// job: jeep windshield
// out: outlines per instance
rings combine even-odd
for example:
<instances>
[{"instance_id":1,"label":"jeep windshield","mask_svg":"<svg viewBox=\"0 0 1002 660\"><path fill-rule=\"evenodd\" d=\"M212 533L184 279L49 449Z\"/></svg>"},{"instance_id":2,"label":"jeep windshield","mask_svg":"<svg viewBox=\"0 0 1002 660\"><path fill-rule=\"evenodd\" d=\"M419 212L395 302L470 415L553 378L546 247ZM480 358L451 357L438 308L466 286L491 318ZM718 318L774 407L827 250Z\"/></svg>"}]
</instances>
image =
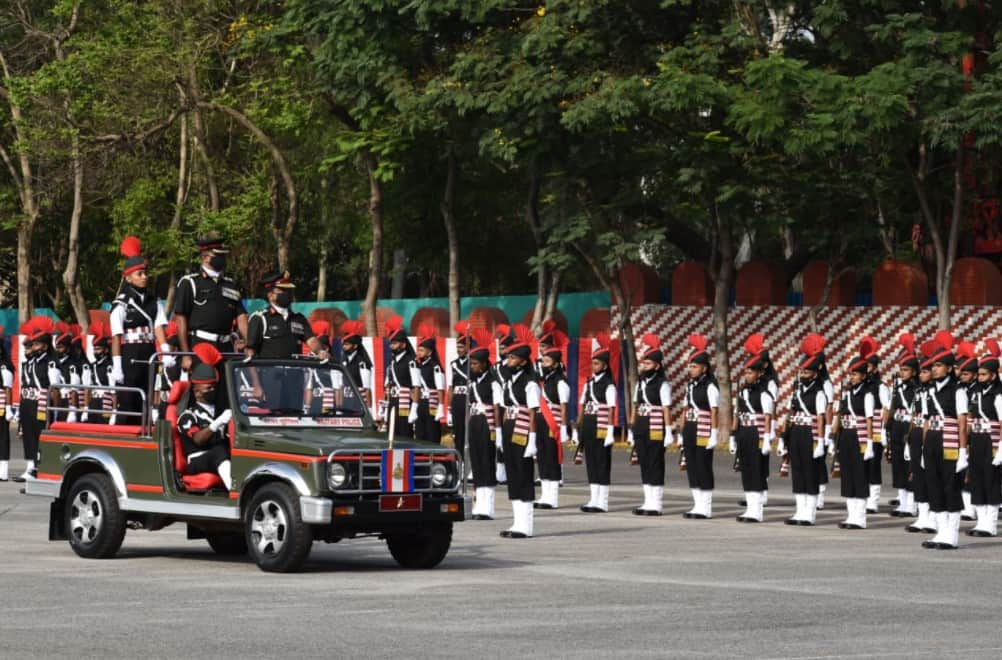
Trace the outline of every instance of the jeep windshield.
<instances>
[{"instance_id":1,"label":"jeep windshield","mask_svg":"<svg viewBox=\"0 0 1002 660\"><path fill-rule=\"evenodd\" d=\"M232 371L238 407L253 426L317 426L361 428L366 424L366 408L357 391L341 368L335 365L323 363L283 364L251 364L235 364Z\"/></svg>"}]
</instances>

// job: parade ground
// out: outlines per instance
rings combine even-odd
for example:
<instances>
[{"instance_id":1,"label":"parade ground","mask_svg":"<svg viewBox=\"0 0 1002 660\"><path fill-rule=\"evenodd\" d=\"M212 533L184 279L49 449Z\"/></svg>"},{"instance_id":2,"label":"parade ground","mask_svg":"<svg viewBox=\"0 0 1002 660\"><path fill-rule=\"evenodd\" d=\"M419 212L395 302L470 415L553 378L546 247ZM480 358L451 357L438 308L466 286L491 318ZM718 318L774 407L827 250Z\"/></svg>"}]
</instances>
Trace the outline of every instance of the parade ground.
<instances>
[{"instance_id":1,"label":"parade ground","mask_svg":"<svg viewBox=\"0 0 1002 660\"><path fill-rule=\"evenodd\" d=\"M367 539L316 546L302 574L264 574L249 560L218 559L204 541L187 541L182 524L159 532L129 531L118 558L104 561L79 559L65 542L46 542L48 500L20 495L21 483L0 484L0 658L68 657L89 658L405 658L642 657L661 658L998 657L1002 650L998 604L1002 586L1002 540L962 537L957 551L923 550L920 535L904 533L902 521L883 514L870 517L867 531L841 531L836 526L844 513L840 498L832 496L815 529L782 525L792 506L788 479L771 478L773 493L764 524L737 524L739 485L726 451L717 454L718 487L712 521L688 521L679 515L690 507L687 489L672 459L664 517L636 517L629 512L639 501L638 468L628 466L626 450L616 450L609 514L583 514L576 509L587 493L583 466L568 466L559 512L537 512L533 540L506 540L497 535L510 524L510 507L499 491L497 521L457 524L451 553L439 568L429 571L400 570L381 541Z\"/></svg>"}]
</instances>

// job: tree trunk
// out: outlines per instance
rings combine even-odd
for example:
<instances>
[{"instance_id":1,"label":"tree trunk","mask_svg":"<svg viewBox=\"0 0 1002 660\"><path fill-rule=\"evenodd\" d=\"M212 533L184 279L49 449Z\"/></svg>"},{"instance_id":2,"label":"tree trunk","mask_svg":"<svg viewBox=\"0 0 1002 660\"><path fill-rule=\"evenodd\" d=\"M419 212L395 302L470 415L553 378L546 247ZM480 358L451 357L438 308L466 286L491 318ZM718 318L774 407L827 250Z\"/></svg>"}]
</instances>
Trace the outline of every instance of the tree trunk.
<instances>
[{"instance_id":1,"label":"tree trunk","mask_svg":"<svg viewBox=\"0 0 1002 660\"><path fill-rule=\"evenodd\" d=\"M559 296L560 284L562 273L561 271L553 271L550 280L550 285L542 321L548 320L552 318L556 310Z\"/></svg>"},{"instance_id":2,"label":"tree trunk","mask_svg":"<svg viewBox=\"0 0 1002 660\"><path fill-rule=\"evenodd\" d=\"M213 166L209 157L205 142L207 138L207 130L201 110L206 105L202 102L197 74L194 66L190 66L188 74L188 87L187 91L195 105L192 115L194 127L192 139L195 150L198 154L206 173L206 185L209 198L210 210L217 213L220 208L220 199L216 177Z\"/></svg>"},{"instance_id":3,"label":"tree trunk","mask_svg":"<svg viewBox=\"0 0 1002 660\"><path fill-rule=\"evenodd\" d=\"M83 333L87 330L89 318L86 302L82 295L78 277L79 259L79 244L80 224L83 208L83 194L84 170L78 137L74 136L72 142L72 165L74 176L74 198L67 241L67 256L65 268L62 275L62 279L66 289L66 293L74 312L78 324L83 328Z\"/></svg>"},{"instance_id":4,"label":"tree trunk","mask_svg":"<svg viewBox=\"0 0 1002 660\"><path fill-rule=\"evenodd\" d=\"M455 223L454 207L455 201L455 189L457 173L457 167L454 153L450 150L447 162L447 173L445 189L441 205L441 211L446 231L448 244L448 270L449 325L451 334L460 319L460 297L459 274L458 239Z\"/></svg>"},{"instance_id":5,"label":"tree trunk","mask_svg":"<svg viewBox=\"0 0 1002 660\"><path fill-rule=\"evenodd\" d=\"M318 267L318 281L316 299L318 303L323 302L326 298L327 279L328 249L326 242L320 246L320 251Z\"/></svg>"},{"instance_id":6,"label":"tree trunk","mask_svg":"<svg viewBox=\"0 0 1002 660\"><path fill-rule=\"evenodd\" d=\"M382 276L383 224L383 195L380 182L376 174L377 165L376 158L372 153L366 153L364 159L370 188L369 211L372 235L372 243L369 256L368 281L366 295L362 305L362 312L366 321L366 333L370 336L377 336L377 329L376 308Z\"/></svg>"},{"instance_id":7,"label":"tree trunk","mask_svg":"<svg viewBox=\"0 0 1002 660\"><path fill-rule=\"evenodd\" d=\"M825 282L823 288L822 294L818 302L809 309L809 321L812 332L819 333L818 316L821 310L827 305L833 285L834 277L834 266L829 262L827 266Z\"/></svg>"},{"instance_id":8,"label":"tree trunk","mask_svg":"<svg viewBox=\"0 0 1002 660\"><path fill-rule=\"evenodd\" d=\"M37 220L37 215L33 218L25 217L18 223L17 268L18 314L19 323L23 324L29 319L33 312L31 283L31 260L30 260L34 226Z\"/></svg>"},{"instance_id":9,"label":"tree trunk","mask_svg":"<svg viewBox=\"0 0 1002 660\"><path fill-rule=\"evenodd\" d=\"M392 277L390 295L390 299L398 299L403 298L406 275L407 261L406 250L398 248L394 250L393 254Z\"/></svg>"},{"instance_id":10,"label":"tree trunk","mask_svg":"<svg viewBox=\"0 0 1002 660\"><path fill-rule=\"evenodd\" d=\"M534 162L531 170L525 213L525 218L534 238L537 250L537 256L542 256L546 241L542 228L538 209L541 178ZM539 333L544 318L547 294L548 270L545 264L541 260L536 263L536 300L530 325L533 333Z\"/></svg>"},{"instance_id":11,"label":"tree trunk","mask_svg":"<svg viewBox=\"0 0 1002 660\"><path fill-rule=\"evenodd\" d=\"M190 179L189 169L188 146L189 137L187 115L181 115L180 122L178 180L175 201L174 214L169 228L175 232L179 231L182 225L183 211L188 192ZM172 268L169 272L165 310L172 310L176 291L177 272Z\"/></svg>"},{"instance_id":12,"label":"tree trunk","mask_svg":"<svg viewBox=\"0 0 1002 660\"><path fill-rule=\"evenodd\" d=\"M718 414L718 428L724 429L723 433L730 429L731 419L732 388L730 374L728 340L728 317L730 289L734 274L734 251L732 234L729 225L720 218L718 209L714 208L713 212L715 219L719 257L715 268L711 273L714 284L713 321L713 331L715 371L720 395Z\"/></svg>"}]
</instances>

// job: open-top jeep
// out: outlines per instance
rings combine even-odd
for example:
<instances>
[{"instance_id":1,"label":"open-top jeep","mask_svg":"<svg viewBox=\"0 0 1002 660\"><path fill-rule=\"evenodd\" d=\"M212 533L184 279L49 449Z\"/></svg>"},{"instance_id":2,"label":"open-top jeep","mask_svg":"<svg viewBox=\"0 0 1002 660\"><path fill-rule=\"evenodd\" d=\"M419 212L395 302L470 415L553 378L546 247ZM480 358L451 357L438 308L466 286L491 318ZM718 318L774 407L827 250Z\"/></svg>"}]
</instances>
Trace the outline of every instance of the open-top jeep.
<instances>
[{"instance_id":1,"label":"open-top jeep","mask_svg":"<svg viewBox=\"0 0 1002 660\"><path fill-rule=\"evenodd\" d=\"M433 444L388 439L377 431L359 394L339 365L309 360L226 361L223 381L233 414L229 426L232 490L227 490L216 473L189 474L176 421L193 396L187 382L175 382L166 399L165 414L155 422L147 405L132 426L50 421L41 437L37 477L27 480L26 494L50 497L49 540L68 540L74 551L82 557L107 558L117 554L127 529L159 530L175 522L187 523L188 538L203 538L219 554L250 554L262 570L295 571L305 562L314 540L332 542L363 536L384 538L395 561L406 568L430 568L441 562L450 547L453 523L467 518L469 503L463 495L461 459L456 451ZM152 379L144 400L152 401ZM50 417L66 408L50 407Z\"/></svg>"}]
</instances>

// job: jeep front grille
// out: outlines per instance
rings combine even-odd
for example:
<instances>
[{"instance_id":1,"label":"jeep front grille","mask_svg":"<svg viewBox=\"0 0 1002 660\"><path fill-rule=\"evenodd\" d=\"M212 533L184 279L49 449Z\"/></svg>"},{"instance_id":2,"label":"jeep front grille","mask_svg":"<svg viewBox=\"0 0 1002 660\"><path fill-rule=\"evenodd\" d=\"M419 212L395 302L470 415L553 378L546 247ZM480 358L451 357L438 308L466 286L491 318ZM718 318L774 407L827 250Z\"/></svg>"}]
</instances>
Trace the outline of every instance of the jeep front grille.
<instances>
[{"instance_id":1,"label":"jeep front grille","mask_svg":"<svg viewBox=\"0 0 1002 660\"><path fill-rule=\"evenodd\" d=\"M337 450L328 455L327 464L338 463L344 467L348 475L348 480L344 486L332 491L338 494L375 494L395 492L430 493L448 494L456 492L461 486L460 474L461 462L459 454L454 449L444 448L425 448L410 450L397 450L409 452L413 468L413 488L406 490L383 489L383 450L366 451ZM436 488L431 485L431 466L436 463L445 466L448 477L445 486Z\"/></svg>"}]
</instances>

